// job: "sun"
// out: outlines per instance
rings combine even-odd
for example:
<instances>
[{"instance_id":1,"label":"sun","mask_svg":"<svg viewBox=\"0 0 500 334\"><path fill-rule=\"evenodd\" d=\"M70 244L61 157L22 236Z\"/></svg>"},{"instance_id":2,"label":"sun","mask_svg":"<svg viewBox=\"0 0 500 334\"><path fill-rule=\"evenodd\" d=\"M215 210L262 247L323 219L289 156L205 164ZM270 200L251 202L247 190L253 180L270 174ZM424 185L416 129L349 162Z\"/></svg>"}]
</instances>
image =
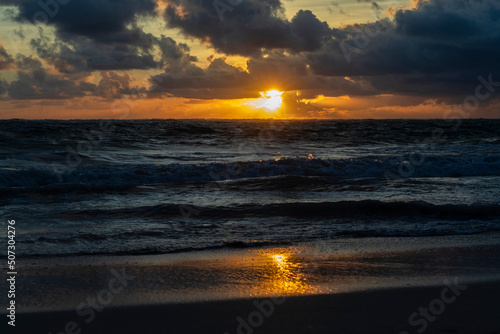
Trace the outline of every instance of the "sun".
<instances>
[{"instance_id":1,"label":"sun","mask_svg":"<svg viewBox=\"0 0 500 334\"><path fill-rule=\"evenodd\" d=\"M284 93L277 90L270 90L265 92L259 92L262 98L256 99L247 103L255 108L259 109L263 109L268 112L274 112L281 108L283 101L282 94Z\"/></svg>"},{"instance_id":2,"label":"sun","mask_svg":"<svg viewBox=\"0 0 500 334\"><path fill-rule=\"evenodd\" d=\"M279 109L282 105L283 104L283 100L282 96L283 92L280 92L276 90L271 90L269 91L260 93L263 98L264 102L262 106L261 107L266 109L270 111L275 111Z\"/></svg>"}]
</instances>

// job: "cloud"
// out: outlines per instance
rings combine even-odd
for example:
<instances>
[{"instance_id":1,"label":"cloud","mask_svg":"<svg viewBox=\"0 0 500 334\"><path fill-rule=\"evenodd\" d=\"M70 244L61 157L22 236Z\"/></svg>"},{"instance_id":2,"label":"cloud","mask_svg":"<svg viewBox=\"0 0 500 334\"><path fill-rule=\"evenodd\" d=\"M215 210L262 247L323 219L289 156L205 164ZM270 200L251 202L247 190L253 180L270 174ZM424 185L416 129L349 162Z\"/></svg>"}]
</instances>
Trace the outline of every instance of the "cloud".
<instances>
[{"instance_id":1,"label":"cloud","mask_svg":"<svg viewBox=\"0 0 500 334\"><path fill-rule=\"evenodd\" d=\"M311 91L313 95L330 95L339 96L352 94L357 95L368 95L378 93L370 85L361 80L355 81L343 76L325 76L316 74L308 64L308 59L306 54L299 54L291 55L285 52L275 51L261 57L250 59L247 65L249 73L260 85L260 89L275 88L281 90L290 90Z\"/></svg>"},{"instance_id":2,"label":"cloud","mask_svg":"<svg viewBox=\"0 0 500 334\"><path fill-rule=\"evenodd\" d=\"M100 72L101 79L98 86L94 87L90 86L91 91L93 87L93 95L108 98L113 98L117 99L122 97L125 95L136 94L141 90L136 87L131 88L132 79L130 75L126 73L120 74L114 71L110 71L106 72Z\"/></svg>"},{"instance_id":3,"label":"cloud","mask_svg":"<svg viewBox=\"0 0 500 334\"><path fill-rule=\"evenodd\" d=\"M350 93L365 94L369 91L377 93L398 93L424 95L457 95L470 93L471 85L479 74L500 73L500 66L497 59L500 52L500 15L500 3L495 0L445 0L415 1L413 8L396 10L393 22L386 19L366 24L356 24L337 29L330 28L326 23L319 21L312 12L300 10L290 22L282 16L283 8L279 0L245 1L224 13L222 22L211 1L181 0L170 0L166 12L167 25L178 28L187 35L208 43L222 53L250 56L249 76L265 85L273 75L286 79L291 88L306 83L311 86L308 79L313 78L318 82L332 82L324 77L356 77L358 82L365 82L365 88ZM262 56L272 51L286 50L289 54L285 57L272 57L264 61ZM330 94L350 88L345 80L338 80L342 85L334 85ZM379 13L382 9L376 1L358 0L368 4ZM260 75L256 64L265 65L268 76ZM310 65L311 73L304 77L305 65ZM281 73L277 70L284 67L289 70ZM297 53L304 63L297 62Z\"/></svg>"},{"instance_id":4,"label":"cloud","mask_svg":"<svg viewBox=\"0 0 500 334\"><path fill-rule=\"evenodd\" d=\"M490 6L477 6L478 2L474 1L454 0L456 1L444 0L437 0L419 6L419 10L401 10L396 12L395 17L397 32L402 35L427 38L431 40L442 42L450 38L454 40L458 39L462 40L477 36L484 33L488 35L487 26L483 20L484 19L490 23L494 23L498 20L490 20L486 17L478 16L479 12L483 14L487 14L487 10L491 8Z\"/></svg>"},{"instance_id":5,"label":"cloud","mask_svg":"<svg viewBox=\"0 0 500 334\"><path fill-rule=\"evenodd\" d=\"M42 100L53 99L69 99L78 97L95 96L106 98L120 98L126 95L134 95L145 93L145 88L135 87L131 87L132 77L126 73L121 74L114 71L104 71L100 72L101 79L97 85L85 80L86 78L73 75L59 75L53 74L46 70L39 59L31 57L19 55L16 60L16 65L19 70L17 73L17 79L9 83L0 79L0 96L6 92L13 99L25 100L38 99Z\"/></svg>"},{"instance_id":6,"label":"cloud","mask_svg":"<svg viewBox=\"0 0 500 334\"><path fill-rule=\"evenodd\" d=\"M180 73L190 67L194 70L192 63L198 61L197 57L191 55L189 45L182 43L178 43L170 37L166 37L162 35L158 42L157 42L161 52L162 64L163 68L170 74Z\"/></svg>"},{"instance_id":7,"label":"cloud","mask_svg":"<svg viewBox=\"0 0 500 334\"><path fill-rule=\"evenodd\" d=\"M157 5L154 0L74 0L61 2L51 1L19 0L15 1L9 0L0 0L0 5L15 5L19 11L15 18L16 20L21 21L26 20L36 24L37 13L44 13L47 18L47 24L55 27L60 37L64 39L70 39L72 35L85 36L97 41L104 42L115 41L119 39L132 41L134 38L134 32L126 27L135 21L137 15L147 16L148 15L154 15Z\"/></svg>"},{"instance_id":8,"label":"cloud","mask_svg":"<svg viewBox=\"0 0 500 334\"><path fill-rule=\"evenodd\" d=\"M8 85L7 81L6 81L1 78L0 79L0 97L6 94L7 92Z\"/></svg>"},{"instance_id":9,"label":"cloud","mask_svg":"<svg viewBox=\"0 0 500 334\"><path fill-rule=\"evenodd\" d=\"M396 11L393 24L387 25L382 21L369 25L353 25L342 30L347 37L332 39L325 44L322 50L308 55L315 74L333 76L358 76L370 81L375 87L384 92L424 94L460 94L469 93L478 75L492 73L500 73L500 65L498 58L500 47L500 2L493 0L434 0L419 3L416 9ZM346 53L352 62L346 62Z\"/></svg>"},{"instance_id":10,"label":"cloud","mask_svg":"<svg viewBox=\"0 0 500 334\"><path fill-rule=\"evenodd\" d=\"M331 1L330 4L332 6L328 6L327 8L330 14L333 14L337 9L339 14L347 16L350 16L349 13L348 13L341 7L339 3L335 1Z\"/></svg>"},{"instance_id":11,"label":"cloud","mask_svg":"<svg viewBox=\"0 0 500 334\"><path fill-rule=\"evenodd\" d=\"M41 6L35 1L22 0L17 2L0 0L0 4L16 5L19 11L14 17L15 20L26 22L31 20L44 8L49 18L47 24L55 28L55 36L47 37L43 27L39 28L40 36L31 40L30 45L41 59L53 66L62 74L114 70L134 70L163 69L168 63L170 68L183 66L174 55L176 51L171 48L189 49L186 44L177 44L173 39L169 39L163 36L157 37L144 31L135 23L140 16L156 16L157 3L153 0L127 0L123 1L107 0L73 0L63 5L52 1L50 6L45 5ZM196 61L196 57L190 56L189 62Z\"/></svg>"},{"instance_id":12,"label":"cloud","mask_svg":"<svg viewBox=\"0 0 500 334\"><path fill-rule=\"evenodd\" d=\"M60 4L55 1L42 1L22 0L18 1L0 0L0 5L15 5L19 12L12 18L20 22L36 22L40 15L44 16L47 20L40 20L44 23L55 28L56 40L52 41L43 36L33 39L30 44L36 50L39 57L45 59L63 73L74 73L79 71L112 70L145 69L158 66L152 54L153 48L157 43L157 38L145 32L136 25L137 18L143 16L156 16L157 3L153 0L73 0Z\"/></svg>"},{"instance_id":13,"label":"cloud","mask_svg":"<svg viewBox=\"0 0 500 334\"><path fill-rule=\"evenodd\" d=\"M382 8L377 2L373 1L371 4L371 8L375 11L378 12L383 10Z\"/></svg>"},{"instance_id":14,"label":"cloud","mask_svg":"<svg viewBox=\"0 0 500 334\"><path fill-rule=\"evenodd\" d=\"M345 95L349 94L362 95L371 95L379 93L370 84L362 80L355 81L345 77L327 77L315 75L308 67L306 57L300 53L291 55L281 50L276 50L259 57L254 57L247 61L247 70L228 64L226 58L216 58L212 56L208 58L209 66L205 69L200 68L193 64L186 66L183 71L172 72L167 69L165 73L153 77L151 81L153 85L150 93L154 96L168 95L178 97L209 99L235 99L259 97L262 91L274 89L282 91L293 91L298 90L303 91L303 98L320 94L331 95Z\"/></svg>"},{"instance_id":15,"label":"cloud","mask_svg":"<svg viewBox=\"0 0 500 334\"><path fill-rule=\"evenodd\" d=\"M159 15L154 0L127 0L123 1L101 0L73 0L59 7L60 13L50 18L48 25L55 27L56 35L49 38L43 32L29 44L40 58L60 75L47 71L33 58L18 59L19 79L4 87L12 98L58 98L86 95L110 98L135 92L131 77L118 71L155 68L164 72L150 77L148 92L150 97L169 96L204 99L257 97L265 89L301 90L307 100L321 94L327 96L374 96L385 93L424 96L428 98L463 97L472 94L479 75L493 74L494 80L500 80L500 19L500 2L496 0L438 0L414 1L414 7L395 10L393 18L366 24L355 24L333 29L308 10L301 10L290 20L285 17L281 0L246 0L218 12L213 1L191 0L166 0L164 16L168 27L178 29L187 36L196 39L226 55L239 55L248 57L246 69L231 65L225 57L210 57L207 68L201 68L188 46L166 36L157 36L144 32L136 23L137 17ZM16 19L29 18L38 8L35 1L15 1L0 0L0 4L16 5L20 11ZM95 71L101 72L100 84L94 84L81 79ZM13 63L12 58L0 46L0 68L7 62ZM380 13L380 2L359 0Z\"/></svg>"},{"instance_id":16,"label":"cloud","mask_svg":"<svg viewBox=\"0 0 500 334\"><path fill-rule=\"evenodd\" d=\"M238 5L222 12L217 12L213 1L186 0L172 0L168 2L165 14L168 26L172 28L180 28L186 35L197 38L208 43L218 51L232 55L253 55L260 54L261 49L287 49L295 51L313 51L321 47L322 40L330 34L330 30L327 24L318 20L316 16L309 10L301 10L290 22L285 18L282 3L278 0L245 0Z\"/></svg>"},{"instance_id":17,"label":"cloud","mask_svg":"<svg viewBox=\"0 0 500 334\"><path fill-rule=\"evenodd\" d=\"M208 99L237 98L242 98L258 94L253 86L254 82L249 74L242 69L231 65L227 63L225 58L219 58L209 57L209 65L206 69L202 69L194 64L187 64L180 70L176 67L172 72L168 66L166 72L152 77L151 82L150 95L155 96L170 95L180 97Z\"/></svg>"},{"instance_id":18,"label":"cloud","mask_svg":"<svg viewBox=\"0 0 500 334\"><path fill-rule=\"evenodd\" d=\"M8 93L11 98L18 99L54 99L69 98L77 96L83 96L84 94L79 88L77 84L73 81L65 78L48 74L38 59L19 55L16 62L19 69L17 73L18 79L10 83L7 88Z\"/></svg>"},{"instance_id":19,"label":"cloud","mask_svg":"<svg viewBox=\"0 0 500 334\"><path fill-rule=\"evenodd\" d=\"M31 47L36 51L38 56L46 61L62 73L74 73L87 71L88 72L99 70L119 70L142 69L156 68L159 64L154 58L152 51L153 46L157 43L157 39L150 34L146 34L137 28L129 31L134 31L137 36L134 39L134 44L123 43L119 42L99 43L85 36L76 36L67 42L59 40L52 41L42 33L40 37L32 39L30 43Z\"/></svg>"},{"instance_id":20,"label":"cloud","mask_svg":"<svg viewBox=\"0 0 500 334\"><path fill-rule=\"evenodd\" d=\"M0 70L6 70L10 68L14 64L14 60L1 44L0 45Z\"/></svg>"}]
</instances>

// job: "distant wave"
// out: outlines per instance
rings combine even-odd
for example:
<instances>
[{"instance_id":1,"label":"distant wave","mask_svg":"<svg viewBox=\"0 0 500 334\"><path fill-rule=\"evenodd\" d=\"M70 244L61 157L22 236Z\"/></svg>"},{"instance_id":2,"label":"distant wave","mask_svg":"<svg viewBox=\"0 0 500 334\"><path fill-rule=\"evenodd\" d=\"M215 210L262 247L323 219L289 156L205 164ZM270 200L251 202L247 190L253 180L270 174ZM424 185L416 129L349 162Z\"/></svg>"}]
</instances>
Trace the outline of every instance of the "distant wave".
<instances>
[{"instance_id":1,"label":"distant wave","mask_svg":"<svg viewBox=\"0 0 500 334\"><path fill-rule=\"evenodd\" d=\"M458 205L435 205L423 201L407 202L386 202L374 200L365 200L361 201L350 201L307 203L290 203L268 204L263 205L255 204L238 205L226 207L195 207L198 212L197 218L230 218L265 217L322 218L353 218L362 216L376 218L389 218L400 219L406 217L422 218L426 217L445 220L495 219L500 216L500 205L490 204ZM60 212L61 216L67 219L73 217L79 219L86 216L93 217L98 216L102 218L127 217L161 218L182 216L178 205L172 204L161 204L161 205L130 208L125 209L97 210L87 210Z\"/></svg>"},{"instance_id":2,"label":"distant wave","mask_svg":"<svg viewBox=\"0 0 500 334\"><path fill-rule=\"evenodd\" d=\"M276 161L251 161L228 164L228 163L152 165L93 165L79 168L59 174L48 168L6 169L0 169L0 192L10 191L14 188L30 188L35 191L41 187L64 187L68 188L75 187L117 187L134 186L146 184L168 184L219 181L282 176L312 176L341 178L384 178L387 171L398 176L398 165L402 160L394 157L369 157L346 159L321 159L287 158ZM429 156L423 165L417 168L411 177L453 177L476 176L500 176L500 154L464 154L459 156Z\"/></svg>"},{"instance_id":3,"label":"distant wave","mask_svg":"<svg viewBox=\"0 0 500 334\"><path fill-rule=\"evenodd\" d=\"M209 244L199 244L198 246L188 247L181 247L177 248L173 247L145 247L133 249L117 250L88 249L84 250L70 252L55 251L50 253L50 257L86 256L93 255L111 255L115 256L138 255L153 255L179 253L193 252L202 251L222 249L239 249L264 247L289 245L291 241L250 241L246 242L240 241L231 241L229 242L221 242ZM33 253L23 255L28 258L35 258L46 257L48 253ZM54 239L49 242L57 244L66 242Z\"/></svg>"},{"instance_id":4,"label":"distant wave","mask_svg":"<svg viewBox=\"0 0 500 334\"><path fill-rule=\"evenodd\" d=\"M0 120L0 149L16 147L31 150L36 147L46 150L50 147L63 148L73 142L86 139L84 132L105 132L105 147L128 149L161 143L178 143L179 141L194 144L193 139L210 138L222 143L228 140L237 139L253 138L263 130L269 130L272 141L305 141L318 144L327 143L341 147L350 146L356 147L373 144L388 144L401 145L421 142L431 137L434 129L446 130L446 143L473 143L477 144L486 143L498 145L500 141L498 130L499 120L461 120L459 132L451 128L457 123L444 120L403 120L297 121L292 122L282 121L271 122L258 120L248 121L200 120L134 120L110 121L109 127L103 127L100 121L50 121Z\"/></svg>"}]
</instances>

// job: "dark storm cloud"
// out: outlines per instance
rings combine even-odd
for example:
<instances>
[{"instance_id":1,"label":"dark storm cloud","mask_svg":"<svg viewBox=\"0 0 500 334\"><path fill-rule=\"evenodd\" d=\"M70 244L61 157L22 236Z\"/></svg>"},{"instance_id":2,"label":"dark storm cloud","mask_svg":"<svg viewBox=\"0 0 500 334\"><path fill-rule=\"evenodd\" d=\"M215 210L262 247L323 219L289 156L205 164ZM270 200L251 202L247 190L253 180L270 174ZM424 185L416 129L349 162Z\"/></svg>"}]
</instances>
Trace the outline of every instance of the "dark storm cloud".
<instances>
[{"instance_id":1,"label":"dark storm cloud","mask_svg":"<svg viewBox=\"0 0 500 334\"><path fill-rule=\"evenodd\" d=\"M39 57L48 61L63 73L72 73L80 71L110 70L146 69L158 66L151 53L158 40L153 36L144 32L134 24L138 16L155 16L156 2L152 0L72 0L59 3L53 0L43 1L26 0L14 1L0 0L0 5L15 5L19 10L14 20L27 22L41 21L45 24L45 20L36 20L43 14L47 18L46 23L56 28L56 41L52 42L42 37L31 40L31 46L36 50Z\"/></svg>"},{"instance_id":2,"label":"dark storm cloud","mask_svg":"<svg viewBox=\"0 0 500 334\"><path fill-rule=\"evenodd\" d=\"M212 92L203 95L215 97L217 89L226 89L233 86L253 93L268 86L274 86L286 90L308 90L329 95L375 95L383 93L395 93L434 96L451 96L471 93L478 76L493 73L500 73L498 58L500 51L500 2L493 0L434 0L421 2L415 10L398 10L393 21L385 20L369 24L358 24L339 29L330 29L325 23L321 23L310 11L300 11L290 23L280 16L282 7L279 1L253 1L243 2L227 13L223 22L219 20L214 9L205 3L193 0L172 1L167 12L167 20L171 26L180 28L185 33L210 43L218 50L233 54L252 55L248 63L248 72L240 73L228 68L229 75L193 68L190 73L178 71L176 75L164 77L164 81L154 89L157 93L162 89L175 94L185 94L189 87ZM370 4L377 12L381 8L376 2L359 0ZM265 47L266 58L259 52ZM233 97L243 97L239 92ZM176 85L182 89L175 91ZM347 61L346 54L352 62Z\"/></svg>"},{"instance_id":3,"label":"dark storm cloud","mask_svg":"<svg viewBox=\"0 0 500 334\"><path fill-rule=\"evenodd\" d=\"M181 29L184 33L210 43L218 51L228 54L249 55L259 54L262 48L270 49L283 48L298 51L313 51L321 47L323 39L329 35L330 30L327 24L318 20L316 16L310 11L299 11L292 21L288 21L284 15L284 10L280 0L245 0L229 10L218 13L213 1L193 0L172 0L167 7L166 18L168 26Z\"/></svg>"},{"instance_id":4,"label":"dark storm cloud","mask_svg":"<svg viewBox=\"0 0 500 334\"><path fill-rule=\"evenodd\" d=\"M135 21L138 16L152 16L157 15L155 11L157 6L155 0L127 0L123 1L111 0L73 0L64 4L59 4L50 0L39 5L38 1L23 0L16 2L4 0L0 0L0 4L9 4L18 6L19 12L15 19L20 20L32 20L40 11L49 14L48 24L56 27L56 36L55 40L44 35L42 27L40 37L32 39L30 44L40 58L52 65L60 72L64 74L109 70L156 69L163 69L168 65L171 72L176 68L181 71L183 66L187 66L197 59L189 55L187 59L179 59L174 55L190 49L184 44L178 44L173 40L163 36L157 37L145 32L137 26ZM160 49L160 59L156 54Z\"/></svg>"},{"instance_id":5,"label":"dark storm cloud","mask_svg":"<svg viewBox=\"0 0 500 334\"><path fill-rule=\"evenodd\" d=\"M242 98L247 97L251 94L258 94L254 91L257 82L246 72L239 68L227 64L224 58L209 58L210 64L206 69L202 69L193 64L185 65L181 71L177 70L171 72L168 67L166 72L151 78L152 85L150 92L152 96L159 96L169 94L176 96L206 98L210 99L223 98Z\"/></svg>"},{"instance_id":6,"label":"dark storm cloud","mask_svg":"<svg viewBox=\"0 0 500 334\"><path fill-rule=\"evenodd\" d=\"M435 1L421 4L419 10L413 11L400 11L396 12L395 19L397 26L397 32L403 35L428 38L439 41L443 41L447 39L461 40L476 37L480 34L489 34L490 30L498 26L498 14L498 2L496 2L497 6L492 6L493 2L491 1L480 4L477 0L472 2L461 0L435 0ZM493 22L494 26L488 27ZM488 12L491 8L494 12Z\"/></svg>"},{"instance_id":7,"label":"dark storm cloud","mask_svg":"<svg viewBox=\"0 0 500 334\"><path fill-rule=\"evenodd\" d=\"M168 71L151 79L153 86L150 92L152 96L169 95L179 97L205 99L230 99L259 97L261 91L269 89L277 89L287 91L299 90L303 92L303 98L311 98L319 94L331 95L333 91L337 95L374 95L378 92L370 85L363 81L354 82L343 77L329 77L315 75L307 66L305 56L301 54L290 55L281 50L275 50L263 56L250 59L247 64L248 70L244 71L240 68L228 64L225 58L209 58L210 64L206 70L200 68L192 64L186 67L184 71L172 73Z\"/></svg>"},{"instance_id":8,"label":"dark storm cloud","mask_svg":"<svg viewBox=\"0 0 500 334\"><path fill-rule=\"evenodd\" d=\"M171 38L162 36L158 43L161 51L164 73L151 77L150 81L152 85L150 89L150 96L172 95L192 98L197 95L201 98L221 98L221 96L228 96L227 90L231 90L237 88L241 90L249 87L251 80L250 76L246 72L239 68L230 65L226 63L225 58L218 58L210 57L208 60L210 64L206 69L202 69L195 64L198 58L191 56L189 47L186 44L178 43Z\"/></svg>"},{"instance_id":9,"label":"dark storm cloud","mask_svg":"<svg viewBox=\"0 0 500 334\"><path fill-rule=\"evenodd\" d=\"M99 96L107 98L113 98L117 99L125 95L136 94L140 92L136 88L132 88L131 85L132 79L130 75L126 73L120 74L116 72L112 71L102 72L100 74L102 78L99 83L96 87L90 86L89 89L95 96Z\"/></svg>"},{"instance_id":10,"label":"dark storm cloud","mask_svg":"<svg viewBox=\"0 0 500 334\"><path fill-rule=\"evenodd\" d=\"M112 71L106 71L100 72L101 79L98 85L86 81L78 77L52 74L47 71L39 60L35 58L19 55L16 60L16 65L18 69L17 75L17 79L10 83L0 80L0 96L6 92L13 99L25 100L34 99L65 99L77 97L92 96L98 96L106 98L119 98L125 95L138 94L143 92L145 88L131 87L132 78L126 73L122 74Z\"/></svg>"},{"instance_id":11,"label":"dark storm cloud","mask_svg":"<svg viewBox=\"0 0 500 334\"><path fill-rule=\"evenodd\" d=\"M353 81L343 76L320 76L314 73L307 64L307 58L304 54L289 55L283 52L275 51L266 56L252 59L248 62L248 70L256 82L260 82L260 88L262 91L262 83L266 83L267 88L273 88L290 91L296 90L301 91L312 91L314 95L330 95L335 94L336 96L347 95L370 95L377 94L377 91L363 81Z\"/></svg>"},{"instance_id":12,"label":"dark storm cloud","mask_svg":"<svg viewBox=\"0 0 500 334\"><path fill-rule=\"evenodd\" d=\"M399 10L396 14L393 23L386 28L380 29L382 25L378 23L379 33L374 34L377 24L372 24L367 34L363 25L347 27L344 31L347 35L347 39L331 39L320 52L308 54L311 65L316 74L334 76L362 76L373 82L373 86L383 91L422 94L461 94L470 91L478 75L492 73L500 74L500 64L498 60L500 53L500 2L495 0L434 0L427 2L422 2L416 10ZM350 65L346 60L346 54L352 59Z\"/></svg>"},{"instance_id":13,"label":"dark storm cloud","mask_svg":"<svg viewBox=\"0 0 500 334\"><path fill-rule=\"evenodd\" d=\"M111 43L99 44L83 36L75 38L70 42L52 41L43 35L31 41L31 45L36 51L39 57L43 58L62 73L76 73L85 71L106 70L151 69L163 69L167 67L172 72L178 72L197 61L196 57L190 55L190 47L186 44L177 42L169 37L162 36L158 38L150 34L144 34L141 30L137 30L137 34L142 35L148 46L146 49L134 45ZM158 58L153 55L153 49L150 44L158 48L160 53Z\"/></svg>"},{"instance_id":14,"label":"dark storm cloud","mask_svg":"<svg viewBox=\"0 0 500 334\"><path fill-rule=\"evenodd\" d=\"M31 57L19 56L17 59L17 66L19 70L17 73L18 79L10 83L7 88L8 93L11 98L18 99L35 99L39 98L48 99L54 99L69 98L77 96L83 96L84 93L80 90L77 84L71 80L49 74L43 67L40 61Z\"/></svg>"},{"instance_id":15,"label":"dark storm cloud","mask_svg":"<svg viewBox=\"0 0 500 334\"><path fill-rule=\"evenodd\" d=\"M14 64L14 60L1 44L0 45L0 70L4 70L9 68Z\"/></svg>"},{"instance_id":16,"label":"dark storm cloud","mask_svg":"<svg viewBox=\"0 0 500 334\"><path fill-rule=\"evenodd\" d=\"M135 21L136 15L155 15L156 2L152 0L68 0L58 2L54 0L19 0L15 1L9 0L0 0L0 5L14 5L20 10L16 18L18 21L27 20L33 23L37 22L38 13L45 13L48 19L48 24L55 26L61 37L70 38L70 35L77 35L86 36L95 40L108 42L111 36L118 36L123 39L134 40L133 32L127 29L127 25Z\"/></svg>"},{"instance_id":17,"label":"dark storm cloud","mask_svg":"<svg viewBox=\"0 0 500 334\"><path fill-rule=\"evenodd\" d=\"M7 93L8 83L4 80L1 78L0 79L0 97L5 94Z\"/></svg>"},{"instance_id":18,"label":"dark storm cloud","mask_svg":"<svg viewBox=\"0 0 500 334\"><path fill-rule=\"evenodd\" d=\"M170 37L162 36L158 41L158 45L161 51L162 65L169 73L173 74L182 72L190 67L195 66L191 63L198 61L197 57L191 55L189 45L182 43L178 43Z\"/></svg>"},{"instance_id":19,"label":"dark storm cloud","mask_svg":"<svg viewBox=\"0 0 500 334\"><path fill-rule=\"evenodd\" d=\"M157 67L158 65L150 51L152 46L141 47L134 44L130 44L118 42L99 43L85 36L76 36L70 41L66 42L58 40L52 41L42 34L39 38L32 39L30 44L37 53L40 58L44 59L51 64L62 73L74 73L87 71L104 70L148 69ZM134 32L152 45L157 43L157 39L151 35L143 33L139 28Z\"/></svg>"},{"instance_id":20,"label":"dark storm cloud","mask_svg":"<svg viewBox=\"0 0 500 334\"><path fill-rule=\"evenodd\" d=\"M168 0L165 15L167 25L201 41L225 54L249 56L248 71L232 66L223 58L209 59L210 65L205 70L199 67L188 46L165 36L158 37L144 32L135 24L136 16L156 15L154 1L73 0L60 7L60 13L50 18L48 24L56 28L56 41L42 35L30 42L40 58L57 69L63 76L49 75L45 70L38 68L25 68L20 71L19 79L7 88L10 96L22 98L91 95L108 97L131 93L131 78L120 74L105 71L155 68L163 70L163 74L151 77L150 96L172 95L185 97L218 98L254 97L261 90L274 87L285 90L306 90L333 96L345 95L412 94L427 96L457 96L471 93L479 75L486 76L492 72L494 80L500 80L500 0L432 0L419 2L416 9L398 10L392 21L388 19L369 24L357 24L335 29L320 21L310 10L300 10L290 21L285 17L282 2L278 0L265 0L221 1L227 6L221 16L221 8L217 9L212 0ZM0 4L16 5L19 9L18 19L28 19L40 10L36 1L16 1L0 0ZM100 85L68 80L79 73L87 74L96 70L103 71ZM378 12L382 9L376 1L359 0ZM18 67L27 66L33 59L20 59ZM2 54L0 47L0 65L10 56Z\"/></svg>"}]
</instances>

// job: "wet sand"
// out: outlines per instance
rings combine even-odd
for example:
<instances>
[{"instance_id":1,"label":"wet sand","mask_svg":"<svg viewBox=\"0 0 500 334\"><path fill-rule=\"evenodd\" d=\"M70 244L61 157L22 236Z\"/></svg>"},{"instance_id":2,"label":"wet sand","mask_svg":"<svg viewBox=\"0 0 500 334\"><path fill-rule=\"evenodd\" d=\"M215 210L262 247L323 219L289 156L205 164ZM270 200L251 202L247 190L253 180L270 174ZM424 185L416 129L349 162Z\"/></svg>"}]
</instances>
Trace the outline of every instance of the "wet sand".
<instances>
[{"instance_id":1,"label":"wet sand","mask_svg":"<svg viewBox=\"0 0 500 334\"><path fill-rule=\"evenodd\" d=\"M273 248L199 252L178 254L119 257L89 257L24 260L20 267L17 284L19 288L16 333L246 333L419 333L500 333L500 250L497 235L444 238L404 238L381 240L330 241L319 244Z\"/></svg>"},{"instance_id":2,"label":"wet sand","mask_svg":"<svg viewBox=\"0 0 500 334\"><path fill-rule=\"evenodd\" d=\"M126 334L147 333L263 333L331 333L417 333L425 327L425 333L458 333L491 334L500 332L500 282L487 284L473 284L468 286L454 302L446 305L439 315L428 314L432 321L428 321L422 316L417 316L414 320L419 325L413 326L409 323L409 317L421 307L428 308L440 304L434 301L440 299L444 287L406 288L345 293L334 295L323 295L296 297L277 300L270 306L271 299L249 300L236 300L215 302L110 308L98 313L93 321L88 324L73 311L25 314L19 317L16 333L57 333L61 332L74 333L114 333Z\"/></svg>"}]
</instances>

